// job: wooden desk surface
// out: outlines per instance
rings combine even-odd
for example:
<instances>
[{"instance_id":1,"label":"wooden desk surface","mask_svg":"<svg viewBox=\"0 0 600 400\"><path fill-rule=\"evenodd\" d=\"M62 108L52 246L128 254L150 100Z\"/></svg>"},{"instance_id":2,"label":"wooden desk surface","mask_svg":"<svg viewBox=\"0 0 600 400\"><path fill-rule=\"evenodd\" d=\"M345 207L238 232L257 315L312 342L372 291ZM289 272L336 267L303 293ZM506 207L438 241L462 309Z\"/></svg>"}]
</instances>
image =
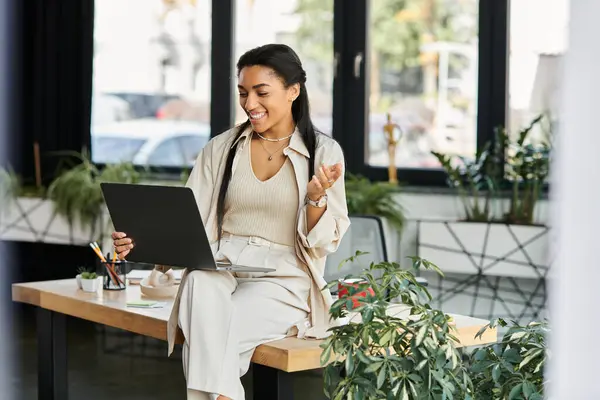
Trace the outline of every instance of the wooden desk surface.
<instances>
[{"instance_id":1,"label":"wooden desk surface","mask_svg":"<svg viewBox=\"0 0 600 400\"><path fill-rule=\"evenodd\" d=\"M160 299L168 304L163 308L150 309L127 307L126 302L148 298L141 294L139 286L130 286L124 291L106 291L100 290L96 293L88 293L78 289L75 279L12 284L12 301L25 303L71 316L117 328L166 341L167 337L166 324L172 307L173 299ZM294 338L288 338L259 346L252 357L253 362L289 372L319 368L321 349L319 348L320 340L305 340ZM494 329L486 331L481 340L473 338L479 329L489 321L460 315L449 314L454 317L458 332L457 336L463 346L489 343L497 341L497 333Z\"/></svg>"}]
</instances>

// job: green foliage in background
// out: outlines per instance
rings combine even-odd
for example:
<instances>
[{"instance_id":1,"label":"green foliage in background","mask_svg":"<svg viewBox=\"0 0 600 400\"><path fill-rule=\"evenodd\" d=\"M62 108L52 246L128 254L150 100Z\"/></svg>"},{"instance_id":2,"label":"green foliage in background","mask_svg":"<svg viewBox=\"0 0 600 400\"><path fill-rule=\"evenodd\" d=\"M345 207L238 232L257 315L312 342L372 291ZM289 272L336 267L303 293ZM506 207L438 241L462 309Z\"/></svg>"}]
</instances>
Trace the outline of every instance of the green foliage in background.
<instances>
[{"instance_id":1,"label":"green foliage in background","mask_svg":"<svg viewBox=\"0 0 600 400\"><path fill-rule=\"evenodd\" d=\"M472 159L462 156L451 156L433 151L431 152L438 160L438 161L447 173L447 182L449 186L457 190L460 199L466 216L466 220L477 222L485 222L490 220L491 216L491 205L493 197L497 190L496 181L489 176L487 169L495 164L488 162L491 156L490 149L490 145L488 142L482 151L478 151L474 159Z\"/></svg>"},{"instance_id":2,"label":"green foliage in background","mask_svg":"<svg viewBox=\"0 0 600 400\"><path fill-rule=\"evenodd\" d=\"M20 180L18 176L10 169L5 169L0 167L0 217L12 206L15 200L19 193L20 189Z\"/></svg>"},{"instance_id":3,"label":"green foliage in background","mask_svg":"<svg viewBox=\"0 0 600 400\"><path fill-rule=\"evenodd\" d=\"M53 180L48 189L47 195L54 203L55 211L66 218L71 225L78 219L82 227L93 227L101 212L104 201L100 186L101 182L128 183L139 183L140 175L131 163L112 164L106 166L101 170L92 162L86 153L67 152L62 154L78 159L79 163L63 171Z\"/></svg>"},{"instance_id":4,"label":"green foliage in background","mask_svg":"<svg viewBox=\"0 0 600 400\"><path fill-rule=\"evenodd\" d=\"M405 221L404 211L398 202L397 195L401 191L399 186L385 182L372 182L366 178L346 173L345 183L348 211L350 215L374 215L386 218L389 223L399 231L402 231Z\"/></svg>"},{"instance_id":5,"label":"green foliage in background","mask_svg":"<svg viewBox=\"0 0 600 400\"><path fill-rule=\"evenodd\" d=\"M505 129L496 130L497 140L505 151L505 177L509 183L511 195L509 209L504 215L505 221L509 223L522 224L533 224L534 212L550 170L552 131L546 131L544 137L536 142L529 137L536 127L542 128L543 116L539 116L517 134L516 140L512 140Z\"/></svg>"},{"instance_id":6,"label":"green foliage in background","mask_svg":"<svg viewBox=\"0 0 600 400\"><path fill-rule=\"evenodd\" d=\"M432 151L446 172L449 186L456 189L463 205L467 221L482 222L492 221L530 225L534 223L534 211L549 174L552 132L545 132L544 137L537 140L531 139L531 134L536 128L543 129L544 116L540 115L531 121L529 125L512 137L504 128L495 129L495 141L486 143L473 159L462 156L444 154ZM510 193L509 209L505 211L501 205L504 193Z\"/></svg>"},{"instance_id":7,"label":"green foliage in background","mask_svg":"<svg viewBox=\"0 0 600 400\"><path fill-rule=\"evenodd\" d=\"M476 1L419 0L372 0L370 9L371 17L369 24L371 43L383 69L398 69L419 65L420 48L425 35L430 36L432 41L446 41L464 43L470 43L477 35L478 25L468 26L459 25L466 15L477 16L478 12ZM294 12L301 20L296 35L299 53L314 60L331 63L333 54L333 0L298 0L297 6Z\"/></svg>"}]
</instances>

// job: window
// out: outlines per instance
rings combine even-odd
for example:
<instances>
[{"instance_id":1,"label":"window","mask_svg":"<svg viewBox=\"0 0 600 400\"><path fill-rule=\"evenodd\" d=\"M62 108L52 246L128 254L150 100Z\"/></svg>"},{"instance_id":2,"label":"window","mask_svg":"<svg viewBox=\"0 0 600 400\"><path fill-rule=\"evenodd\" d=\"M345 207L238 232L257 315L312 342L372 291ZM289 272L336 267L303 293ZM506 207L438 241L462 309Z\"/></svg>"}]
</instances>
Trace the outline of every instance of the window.
<instances>
[{"instance_id":1,"label":"window","mask_svg":"<svg viewBox=\"0 0 600 400\"><path fill-rule=\"evenodd\" d=\"M186 166L187 165L193 166L201 150L205 146L209 139L208 135L204 136L192 135L187 135L179 137L180 144L183 151Z\"/></svg>"},{"instance_id":2,"label":"window","mask_svg":"<svg viewBox=\"0 0 600 400\"><path fill-rule=\"evenodd\" d=\"M511 1L510 8L510 38L509 81L508 89L509 99L508 121L511 133L517 132L540 114L546 114L555 125L559 117L559 104L561 85L561 70L563 57L567 48L569 16L569 0L529 0L527 1Z\"/></svg>"},{"instance_id":3,"label":"window","mask_svg":"<svg viewBox=\"0 0 600 400\"><path fill-rule=\"evenodd\" d=\"M344 21L334 27L334 47L337 63L334 85L334 115L333 134L344 150L349 172L380 181L394 178L390 159L396 167L397 180L404 184L423 186L446 186L446 175L431 152L435 151L451 155L471 157L493 138L494 128L505 123L508 0L335 0L335 20ZM395 146L389 146L385 126L393 128Z\"/></svg>"},{"instance_id":4,"label":"window","mask_svg":"<svg viewBox=\"0 0 600 400\"><path fill-rule=\"evenodd\" d=\"M170 138L159 144L151 153L148 158L147 163L149 165L163 167L179 167L185 165L185 161L184 152L180 142L179 142L178 138Z\"/></svg>"},{"instance_id":5,"label":"window","mask_svg":"<svg viewBox=\"0 0 600 400\"><path fill-rule=\"evenodd\" d=\"M235 48L236 60L246 51L258 46L270 43L280 43L287 44L296 51L302 62L307 75L307 89L311 106L311 116L316 128L331 136L332 128L333 51L333 0L316 1L312 0L236 0L236 44ZM246 115L240 106L239 106L237 94L234 98L235 106L235 122L239 123L246 120Z\"/></svg>"},{"instance_id":6,"label":"window","mask_svg":"<svg viewBox=\"0 0 600 400\"><path fill-rule=\"evenodd\" d=\"M211 28L211 2L191 0L172 1L160 0L128 0L124 2L97 0L95 5L94 40L94 66L92 110L92 132L104 131L123 132L123 139L150 133L154 134L171 129L169 123L190 122L210 126ZM92 138L92 161L100 163L117 161L116 155L106 156L98 141ZM180 153L170 155L163 153L150 159L162 160L175 167L181 167L184 159ZM181 160L179 165L173 164L175 160Z\"/></svg>"},{"instance_id":7,"label":"window","mask_svg":"<svg viewBox=\"0 0 600 400\"><path fill-rule=\"evenodd\" d=\"M212 137L247 118L239 105L235 85L235 61L247 50L266 43L285 43L295 49L304 64L313 120L320 130L333 135L343 148L349 172L363 175L373 180L388 180L391 158L397 167L397 179L404 184L445 186L447 178L430 151L470 157L493 137L494 128L507 123L520 125L537 110L525 99L535 93L545 101L552 98L553 80L531 71L530 57L538 48L529 44L533 39L511 44L510 77L507 73L508 61L509 0L223 0L197 1L129 0L126 6L117 7L114 2L96 1L94 79L94 126L115 128L131 121L150 121L155 127L144 126L144 134L168 136L163 122L192 122L212 127L208 132ZM534 19L533 11L545 7L540 0L512 4L511 37L524 37L518 30ZM173 156L188 164L194 157L201 140L189 138L198 144L181 146L188 152ZM396 148L390 153L384 128L388 123L395 128ZM518 83L536 75L539 82L527 95L525 86ZM179 135L197 131L179 127L170 133ZM548 33L554 23L562 26L554 17L546 23ZM126 137L141 137L141 132L128 132ZM519 10L530 10L525 18Z\"/></svg>"},{"instance_id":8,"label":"window","mask_svg":"<svg viewBox=\"0 0 600 400\"><path fill-rule=\"evenodd\" d=\"M122 137L101 136L99 133L93 136L92 146L94 150L94 161L98 163L107 164L126 162L134 162L135 155L137 154L146 141L145 139L134 139Z\"/></svg>"},{"instance_id":9,"label":"window","mask_svg":"<svg viewBox=\"0 0 600 400\"><path fill-rule=\"evenodd\" d=\"M369 49L370 75L368 79L370 112L367 130L367 163L373 166L389 166L392 155L398 168L428 168L440 166L431 151L470 157L475 154L476 146L478 40L478 0L408 1L386 0L370 0ZM390 154L384 128L388 124L395 127L393 133L397 142L394 153Z\"/></svg>"}]
</instances>

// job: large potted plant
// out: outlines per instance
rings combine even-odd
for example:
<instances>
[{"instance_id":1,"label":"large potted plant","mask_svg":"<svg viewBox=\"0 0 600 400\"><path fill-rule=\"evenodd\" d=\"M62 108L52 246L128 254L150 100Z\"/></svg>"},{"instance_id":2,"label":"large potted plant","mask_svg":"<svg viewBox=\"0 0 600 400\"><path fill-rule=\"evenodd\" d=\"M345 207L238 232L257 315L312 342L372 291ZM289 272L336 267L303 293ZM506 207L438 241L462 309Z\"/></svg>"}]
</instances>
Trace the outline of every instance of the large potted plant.
<instances>
[{"instance_id":1,"label":"large potted plant","mask_svg":"<svg viewBox=\"0 0 600 400\"><path fill-rule=\"evenodd\" d=\"M40 187L28 190L19 184L18 178L7 170L0 170L0 198L12 200L12 207L3 207L4 215L0 219L0 238L5 240L36 241L65 244L87 244L92 241L100 240L108 222L100 186L100 182L137 183L140 179L140 174L130 163L110 164L101 169L94 165L86 153L61 152L69 157L64 159L65 167L59 170L47 190ZM75 158L77 163L70 163Z\"/></svg>"},{"instance_id":2,"label":"large potted plant","mask_svg":"<svg viewBox=\"0 0 600 400\"><path fill-rule=\"evenodd\" d=\"M539 116L517 134L512 136L503 129L497 129L494 142L488 144L472 159L433 152L447 173L449 186L456 190L464 217L456 220L433 220L420 222L418 232L418 255L436 262L444 259L444 272L451 272L525 278L542 278L549 267L548 254L548 227L536 219L540 196L549 173L551 142L548 132L544 131L544 118ZM534 133L544 132L540 138L532 138Z\"/></svg>"},{"instance_id":3,"label":"large potted plant","mask_svg":"<svg viewBox=\"0 0 600 400\"><path fill-rule=\"evenodd\" d=\"M360 314L360 322L351 321L331 329L331 334L322 344L323 351L321 359L324 369L324 389L329 399L437 399L466 398L473 391L468 370L456 345L456 339L452 333L451 318L439 310L432 309L424 300L431 299L426 289L419 284L411 271L401 269L397 263L382 262L373 264L362 273L348 278L362 283L349 285L337 301L330 308L331 319L346 319L349 310ZM390 299L399 299L410 310L403 316L387 313L391 304ZM415 265L439 271L436 266L423 259L414 258ZM372 295L359 298L358 307L355 307L356 294L371 291ZM327 288L339 285L339 281L332 281Z\"/></svg>"},{"instance_id":4,"label":"large potted plant","mask_svg":"<svg viewBox=\"0 0 600 400\"><path fill-rule=\"evenodd\" d=\"M330 317L335 320L347 319L350 310L358 315L345 323L330 329L331 334L322 344L321 363L324 367L324 390L328 398L337 400L348 399L381 400L466 399L541 400L544 392L544 364L549 355L546 346L547 322L534 322L524 326L513 323L499 342L477 347L469 353L463 348L457 349L451 318L440 310L433 309L428 302L431 298L426 288L418 284L413 271L401 269L398 264L383 262L373 264L361 273L351 277L354 283L346 285L339 298L330 308ZM413 267L433 270L442 275L439 268L427 260L413 257ZM481 336L488 329L507 325L504 320L498 319L483 327L474 337ZM394 305L392 299L406 305L406 312L393 314L387 311ZM332 280L325 289L341 284Z\"/></svg>"}]
</instances>

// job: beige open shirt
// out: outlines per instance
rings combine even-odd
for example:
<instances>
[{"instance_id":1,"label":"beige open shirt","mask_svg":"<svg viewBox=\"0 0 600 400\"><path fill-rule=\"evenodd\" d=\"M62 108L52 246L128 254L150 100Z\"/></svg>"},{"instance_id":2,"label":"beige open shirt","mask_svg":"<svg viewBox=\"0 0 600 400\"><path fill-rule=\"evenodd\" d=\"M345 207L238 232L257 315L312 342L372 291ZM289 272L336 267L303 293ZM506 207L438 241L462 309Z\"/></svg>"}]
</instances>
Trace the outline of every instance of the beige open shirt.
<instances>
[{"instance_id":1,"label":"beige open shirt","mask_svg":"<svg viewBox=\"0 0 600 400\"><path fill-rule=\"evenodd\" d=\"M305 332L299 332L299 336L322 338L328 335L327 330L335 324L330 320L328 311L332 301L330 292L321 290L327 282L323 279L326 257L338 248L340 241L350 224L348 216L343 175L327 192L328 196L327 209L310 232L307 232L305 196L309 178L309 162L313 162L316 170L322 163L330 166L340 161L345 171L345 165L342 150L338 143L325 135L318 136L315 160L311 160L300 133L296 130L284 152L289 158L294 168L299 197L299 206L297 222L296 253L300 261L307 265L311 276L311 286L309 298L310 314ZM186 185L193 190L210 242L217 242L217 200L228 153L238 128L234 128L211 139L199 155ZM187 272L185 270L181 283L169 320L167 329L168 339L168 355L172 353L178 326L178 318L181 290L185 283ZM241 135L232 167L235 172L240 152L251 142L250 127ZM277 199L273 199L273 207L277 206Z\"/></svg>"}]
</instances>

